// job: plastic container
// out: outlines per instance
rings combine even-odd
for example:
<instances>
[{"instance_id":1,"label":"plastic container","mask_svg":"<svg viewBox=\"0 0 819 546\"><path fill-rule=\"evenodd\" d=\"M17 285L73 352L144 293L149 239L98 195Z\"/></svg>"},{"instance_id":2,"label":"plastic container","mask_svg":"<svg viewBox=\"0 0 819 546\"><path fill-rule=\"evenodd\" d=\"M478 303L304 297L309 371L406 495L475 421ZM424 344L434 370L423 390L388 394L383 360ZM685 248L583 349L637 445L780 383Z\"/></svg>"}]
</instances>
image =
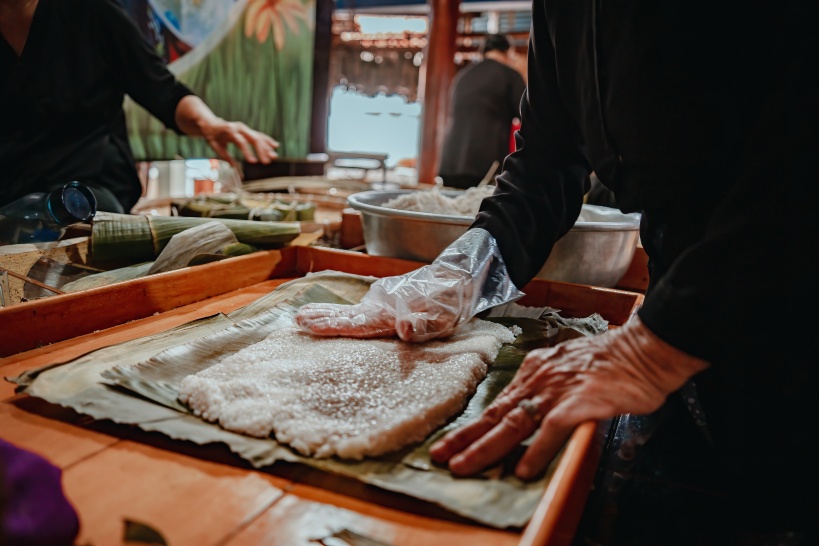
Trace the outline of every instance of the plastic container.
<instances>
[{"instance_id":1,"label":"plastic container","mask_svg":"<svg viewBox=\"0 0 819 546\"><path fill-rule=\"evenodd\" d=\"M79 182L74 181L49 193L41 192L29 194L11 203L0 208L0 244L15 244L44 242L57 240L66 226L90 220L96 212L96 199L91 189Z\"/></svg>"}]
</instances>

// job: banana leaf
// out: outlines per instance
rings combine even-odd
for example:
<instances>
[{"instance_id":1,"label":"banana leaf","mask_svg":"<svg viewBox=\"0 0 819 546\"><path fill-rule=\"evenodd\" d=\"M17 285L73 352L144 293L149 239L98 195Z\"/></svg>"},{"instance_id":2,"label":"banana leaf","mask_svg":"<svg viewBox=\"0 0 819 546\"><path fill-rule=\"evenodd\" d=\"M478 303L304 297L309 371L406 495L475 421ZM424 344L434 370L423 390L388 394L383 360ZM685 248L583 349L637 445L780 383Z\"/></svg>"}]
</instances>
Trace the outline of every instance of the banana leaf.
<instances>
[{"instance_id":1,"label":"banana leaf","mask_svg":"<svg viewBox=\"0 0 819 546\"><path fill-rule=\"evenodd\" d=\"M153 263L154 262L143 262L143 263L94 274L82 278L68 283L60 288L65 292L75 292L126 281L146 276Z\"/></svg>"},{"instance_id":2,"label":"banana leaf","mask_svg":"<svg viewBox=\"0 0 819 546\"><path fill-rule=\"evenodd\" d=\"M148 275L163 272L184 268L198 254L216 252L227 246L238 242L236 237L228 227L217 221L212 221L185 230L171 237L164 249L160 253L154 263L148 271Z\"/></svg>"},{"instance_id":3,"label":"banana leaf","mask_svg":"<svg viewBox=\"0 0 819 546\"><path fill-rule=\"evenodd\" d=\"M91 252L94 260L104 262L108 261L129 260L133 262L154 260L168 243L173 236L187 229L215 221L225 224L234 234L240 242L266 248L280 246L296 238L300 232L299 224L240 220L207 218L125 215L102 212L95 216L92 227Z\"/></svg>"},{"instance_id":4,"label":"banana leaf","mask_svg":"<svg viewBox=\"0 0 819 546\"><path fill-rule=\"evenodd\" d=\"M184 377L216 363L222 357L260 340L273 330L291 322L296 309L305 302L356 302L367 291L373 279L332 272L324 272L286 283L270 294L228 315L218 315L149 337L96 351L64 365L24 374L15 380L25 392L98 418L136 425L147 431L158 431L172 438L188 440L201 445L213 442L224 442L234 452L260 469L280 461L296 462L363 481L376 486L437 504L450 511L490 526L501 528L524 526L531 517L552 474L556 460L541 479L531 482L522 482L513 477L514 457L474 478L455 478L446 469L431 463L428 452L429 445L448 430L475 419L511 379L528 350L555 342L570 328L577 335L584 335L555 318L553 310L546 310L548 320L525 318L492 318L524 329L514 344L502 348L486 379L481 383L462 414L422 443L385 456L357 462L303 457L271 438L261 439L230 432L193 416L176 400L179 384ZM595 317L590 328L595 331L606 323ZM101 376L116 389L107 387L100 382ZM123 389L139 396L123 394Z\"/></svg>"}]
</instances>

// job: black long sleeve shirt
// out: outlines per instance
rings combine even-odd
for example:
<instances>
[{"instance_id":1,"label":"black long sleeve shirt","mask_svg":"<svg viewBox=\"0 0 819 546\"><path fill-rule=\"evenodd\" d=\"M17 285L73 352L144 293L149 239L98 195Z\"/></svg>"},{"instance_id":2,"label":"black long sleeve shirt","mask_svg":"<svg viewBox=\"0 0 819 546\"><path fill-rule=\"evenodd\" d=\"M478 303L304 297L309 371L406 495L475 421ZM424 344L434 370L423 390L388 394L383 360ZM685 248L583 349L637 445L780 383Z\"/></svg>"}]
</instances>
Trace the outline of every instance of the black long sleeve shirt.
<instances>
[{"instance_id":1,"label":"black long sleeve shirt","mask_svg":"<svg viewBox=\"0 0 819 546\"><path fill-rule=\"evenodd\" d=\"M143 38L125 12L111 0L39 0L25 47L19 58L5 40L0 39L0 206L29 193L44 190L72 180L86 181L111 190L127 212L139 197L141 190L127 138L122 104L125 93L148 110L168 127L178 131L175 121L177 103L191 92L174 78Z\"/></svg>"},{"instance_id":2,"label":"black long sleeve shirt","mask_svg":"<svg viewBox=\"0 0 819 546\"><path fill-rule=\"evenodd\" d=\"M501 164L509 152L509 142L513 119L519 117L520 100L525 88L524 80L518 72L502 63L492 59L486 59L478 63L462 69L456 76L452 88L447 128L438 172L446 180L447 175L469 175L478 180L482 179L496 159Z\"/></svg>"},{"instance_id":3,"label":"black long sleeve shirt","mask_svg":"<svg viewBox=\"0 0 819 546\"><path fill-rule=\"evenodd\" d=\"M739 2L628 0L534 0L527 89L521 105L522 127L516 136L518 150L506 159L494 197L485 200L473 226L487 229L497 240L514 283L521 288L540 270L554 242L571 228L578 215L591 170L613 191L623 211L643 211L644 223L641 233L652 264L662 266L638 315L653 331L670 344L711 362L711 368L695 377L717 445L728 460L737 512L756 525L815 526L817 469L810 456L819 405L819 386L811 298L819 273L816 263L816 166L819 155L817 9L814 2Z\"/></svg>"},{"instance_id":4,"label":"black long sleeve shirt","mask_svg":"<svg viewBox=\"0 0 819 546\"><path fill-rule=\"evenodd\" d=\"M819 153L812 109L815 98L816 54L805 41L814 40L797 4L778 3L759 9L750 4L734 11L728 3L695 2L535 0L533 7L528 89L521 104L522 127L517 136L519 150L507 158L495 197L486 200L474 226L485 228L497 238L514 282L521 287L537 273L556 239L566 233L577 219L591 169L614 192L622 209L662 217L685 217L693 225L701 225L703 237L679 256L644 305L640 316L667 341L697 356L714 361L729 352L732 341L717 324L746 325L742 315L757 304L779 307L789 292L769 286L796 281L797 270L809 270L803 250L816 247L807 219L816 215L801 207L815 185L807 165ZM707 308L713 330L705 335L699 325Z\"/></svg>"}]
</instances>

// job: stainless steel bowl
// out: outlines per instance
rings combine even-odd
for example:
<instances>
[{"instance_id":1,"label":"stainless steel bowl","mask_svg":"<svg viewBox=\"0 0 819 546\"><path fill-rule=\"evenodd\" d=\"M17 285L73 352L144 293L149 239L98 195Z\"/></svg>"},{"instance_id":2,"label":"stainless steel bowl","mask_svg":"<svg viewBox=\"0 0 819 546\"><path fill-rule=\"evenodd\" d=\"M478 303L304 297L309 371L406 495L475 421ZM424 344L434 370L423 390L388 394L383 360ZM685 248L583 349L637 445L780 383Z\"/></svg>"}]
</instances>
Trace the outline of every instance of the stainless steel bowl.
<instances>
[{"instance_id":1,"label":"stainless steel bowl","mask_svg":"<svg viewBox=\"0 0 819 546\"><path fill-rule=\"evenodd\" d=\"M549 257L537 277L544 279L607 287L615 286L625 273L632 260L639 236L639 215L631 214L627 215L613 209L584 205L581 218L567 234L556 243ZM475 218L466 216L452 216L399 210L382 207L383 203L414 190L369 191L352 194L348 198L349 206L361 212L364 241L368 254L427 262L433 261L443 249L467 230ZM454 197L463 192L443 191L444 195Z\"/></svg>"}]
</instances>

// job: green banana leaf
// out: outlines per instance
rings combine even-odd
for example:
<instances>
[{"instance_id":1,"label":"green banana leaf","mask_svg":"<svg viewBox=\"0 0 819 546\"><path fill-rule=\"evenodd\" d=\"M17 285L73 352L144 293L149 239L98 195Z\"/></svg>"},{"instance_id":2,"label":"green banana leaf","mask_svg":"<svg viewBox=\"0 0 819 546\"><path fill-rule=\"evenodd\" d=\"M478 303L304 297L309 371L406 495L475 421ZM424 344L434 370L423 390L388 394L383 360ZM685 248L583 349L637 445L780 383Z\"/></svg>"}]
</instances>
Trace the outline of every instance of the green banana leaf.
<instances>
[{"instance_id":1,"label":"green banana leaf","mask_svg":"<svg viewBox=\"0 0 819 546\"><path fill-rule=\"evenodd\" d=\"M231 432L193 416L176 398L181 379L216 363L221 358L264 338L271 330L290 324L297 307L307 302L355 303L365 294L374 279L334 272L324 272L286 283L272 293L229 315L216 315L155 335L99 350L63 365L26 373L15 380L25 392L95 417L135 425L147 431L158 431L170 437L200 444L220 442L259 469L281 461L296 462L440 505L449 511L496 528L520 528L529 521L551 477L556 460L541 479L523 483L510 473L515 461L510 459L474 478L455 478L445 469L431 462L428 452L430 444L444 433L476 418L513 376L528 351L566 338L601 331L607 324L595 315L581 325L569 325L551 310L546 310L545 319L519 318L491 318L508 325L517 324L523 331L514 344L502 348L488 375L461 414L422 443L384 456L357 462L303 457L271 438L260 439ZM534 316L539 316L545 311L537 309ZM102 379L117 389L104 386ZM139 396L123 394L124 389Z\"/></svg>"},{"instance_id":2,"label":"green banana leaf","mask_svg":"<svg viewBox=\"0 0 819 546\"><path fill-rule=\"evenodd\" d=\"M143 262L143 263L94 274L82 278L68 283L60 288L65 292L75 292L126 281L146 276L153 262Z\"/></svg>"}]
</instances>

